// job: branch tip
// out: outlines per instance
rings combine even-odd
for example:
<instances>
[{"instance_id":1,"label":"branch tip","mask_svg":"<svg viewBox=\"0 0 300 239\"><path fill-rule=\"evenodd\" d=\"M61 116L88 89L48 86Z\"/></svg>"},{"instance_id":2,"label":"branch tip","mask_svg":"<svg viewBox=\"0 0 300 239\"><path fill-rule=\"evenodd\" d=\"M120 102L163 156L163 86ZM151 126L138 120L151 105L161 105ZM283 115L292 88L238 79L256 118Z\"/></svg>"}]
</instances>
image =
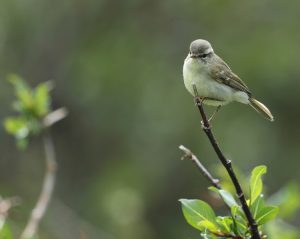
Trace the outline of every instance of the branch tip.
<instances>
[{"instance_id":1,"label":"branch tip","mask_svg":"<svg viewBox=\"0 0 300 239\"><path fill-rule=\"evenodd\" d=\"M64 107L63 107L49 113L49 114L45 116L43 120L43 124L45 127L49 127L61 120L65 118L68 114L69 113L67 109Z\"/></svg>"},{"instance_id":2,"label":"branch tip","mask_svg":"<svg viewBox=\"0 0 300 239\"><path fill-rule=\"evenodd\" d=\"M181 158L181 160L183 160L188 159L193 160L193 155L191 151L189 149L182 145L180 145L179 148L181 150L185 153L184 154Z\"/></svg>"},{"instance_id":3,"label":"branch tip","mask_svg":"<svg viewBox=\"0 0 300 239\"><path fill-rule=\"evenodd\" d=\"M221 189L220 183L219 185L220 180L213 177L210 173L200 161L197 157L197 156L193 154L193 152L189 149L182 145L180 145L179 148L180 149L185 153L181 158L181 160L188 159L194 162L197 167L201 172L206 179L214 186L219 189Z\"/></svg>"}]
</instances>

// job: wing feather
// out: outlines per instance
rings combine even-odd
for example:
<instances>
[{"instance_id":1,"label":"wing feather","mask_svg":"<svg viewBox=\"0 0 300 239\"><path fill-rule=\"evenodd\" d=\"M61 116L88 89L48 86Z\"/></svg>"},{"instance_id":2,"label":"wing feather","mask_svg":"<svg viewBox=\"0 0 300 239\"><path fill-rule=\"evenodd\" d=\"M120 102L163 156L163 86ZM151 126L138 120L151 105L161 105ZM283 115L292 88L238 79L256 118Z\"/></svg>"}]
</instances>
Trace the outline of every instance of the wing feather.
<instances>
[{"instance_id":1,"label":"wing feather","mask_svg":"<svg viewBox=\"0 0 300 239\"><path fill-rule=\"evenodd\" d=\"M215 55L213 67L209 67L211 77L220 83L227 85L237 90L237 91L241 91L246 92L250 97L251 93L250 91L244 82L234 73L233 73L229 67L221 58L216 55Z\"/></svg>"}]
</instances>

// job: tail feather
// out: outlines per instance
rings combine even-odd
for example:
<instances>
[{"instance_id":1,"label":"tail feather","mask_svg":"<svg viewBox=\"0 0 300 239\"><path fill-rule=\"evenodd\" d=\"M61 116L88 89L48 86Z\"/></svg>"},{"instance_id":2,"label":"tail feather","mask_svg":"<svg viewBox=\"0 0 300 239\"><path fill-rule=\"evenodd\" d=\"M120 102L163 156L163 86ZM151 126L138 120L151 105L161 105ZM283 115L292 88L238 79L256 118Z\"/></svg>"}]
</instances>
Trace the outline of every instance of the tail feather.
<instances>
[{"instance_id":1,"label":"tail feather","mask_svg":"<svg viewBox=\"0 0 300 239\"><path fill-rule=\"evenodd\" d=\"M261 114L266 118L271 121L274 121L274 118L272 114L268 108L263 104L257 100L253 98L251 98L249 99L250 103L250 106L255 109L255 110Z\"/></svg>"}]
</instances>

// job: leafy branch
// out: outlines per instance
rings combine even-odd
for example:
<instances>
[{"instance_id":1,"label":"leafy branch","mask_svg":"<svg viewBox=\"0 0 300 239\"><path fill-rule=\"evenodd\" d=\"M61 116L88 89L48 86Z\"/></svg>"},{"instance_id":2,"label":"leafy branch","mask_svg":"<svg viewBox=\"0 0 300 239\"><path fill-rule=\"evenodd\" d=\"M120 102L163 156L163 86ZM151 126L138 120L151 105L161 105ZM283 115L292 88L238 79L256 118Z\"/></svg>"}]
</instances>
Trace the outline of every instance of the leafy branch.
<instances>
[{"instance_id":1,"label":"leafy branch","mask_svg":"<svg viewBox=\"0 0 300 239\"><path fill-rule=\"evenodd\" d=\"M203 101L198 95L196 87L194 85L195 101L200 113L202 119L201 123L202 127L217 155L220 161L225 168L235 188L240 204L237 203L233 195L221 188L219 184L216 185L216 181L207 170L200 162L194 154L189 150L183 146L179 148L185 152L185 157L188 157L195 162L206 178L215 186L209 189L219 194L222 199L229 208L231 212L231 216L221 217L216 217L211 207L206 203L200 200L195 200L181 199L183 213L188 223L201 231L204 238L216 238L255 239L259 239L263 238L257 228L275 217L278 212L278 207L274 206L265 206L262 194L263 185L262 182L261 177L267 170L265 166L257 166L252 172L250 183L250 199L246 200L244 193L236 176L232 167L231 161L226 158L220 148L212 132L211 127L204 110L202 102Z\"/></svg>"},{"instance_id":2,"label":"leafy branch","mask_svg":"<svg viewBox=\"0 0 300 239\"><path fill-rule=\"evenodd\" d=\"M48 206L52 196L56 178L56 173L57 165L54 146L50 133L50 127L55 123L66 117L67 111L64 107L54 111L51 111L51 104L50 91L52 88L52 84L48 82L39 84L35 89L31 89L18 75L10 75L9 80L14 86L17 99L13 104L13 108L17 111L18 115L16 116L7 118L4 122L5 127L8 133L12 134L16 138L17 146L21 149L25 149L28 145L30 137L40 135L41 133L45 151L45 157L46 169L41 192L37 202L31 213L30 217L27 224L20 237L22 239L27 239L32 238L36 235L40 222L44 215Z\"/></svg>"}]
</instances>

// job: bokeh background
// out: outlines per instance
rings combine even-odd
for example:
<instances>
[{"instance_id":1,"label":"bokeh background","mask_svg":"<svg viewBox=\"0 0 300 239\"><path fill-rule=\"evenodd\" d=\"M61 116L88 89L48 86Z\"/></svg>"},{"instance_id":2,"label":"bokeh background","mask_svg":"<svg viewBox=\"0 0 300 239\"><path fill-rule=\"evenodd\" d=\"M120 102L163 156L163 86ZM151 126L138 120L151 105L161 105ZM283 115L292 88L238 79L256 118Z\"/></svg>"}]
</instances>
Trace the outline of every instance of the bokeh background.
<instances>
[{"instance_id":1,"label":"bokeh background","mask_svg":"<svg viewBox=\"0 0 300 239\"><path fill-rule=\"evenodd\" d=\"M177 149L181 143L192 149L212 172L217 173L216 167L217 159L200 127L199 116L192 99L183 86L182 65L191 41L203 37L211 42L215 50L247 84L257 98L265 103L272 111L276 119L273 124L265 120L249 107L236 103L222 109L213 122L213 127L221 146L237 168L247 176L255 165L264 164L268 166L268 173L265 178L267 194L272 194L290 182L299 183L300 151L299 105L300 97L299 64L300 60L299 1L261 0L243 1L197 0L129 0L125 1L93 0L26 0L0 0L0 120L12 114L11 103L14 97L12 86L5 80L8 73L16 73L22 76L33 86L43 81L52 80L56 84L53 93L53 108L66 106L70 112L68 118L54 126L52 132L55 143L59 165L57 181L53 200L41 226L39 235L41 239L97 238L108 239L200 238L199 232L187 225L182 215L178 198L209 198L206 188L208 184L190 162L180 160L182 153ZM13 138L5 133L2 126L0 133L0 195L5 196L19 195L23 200L23 204L11 212L10 219L16 237L25 223L39 193L44 173L44 158L42 144L39 138L34 139L26 151L17 151ZM300 226L297 216L291 223L296 227Z\"/></svg>"}]
</instances>

